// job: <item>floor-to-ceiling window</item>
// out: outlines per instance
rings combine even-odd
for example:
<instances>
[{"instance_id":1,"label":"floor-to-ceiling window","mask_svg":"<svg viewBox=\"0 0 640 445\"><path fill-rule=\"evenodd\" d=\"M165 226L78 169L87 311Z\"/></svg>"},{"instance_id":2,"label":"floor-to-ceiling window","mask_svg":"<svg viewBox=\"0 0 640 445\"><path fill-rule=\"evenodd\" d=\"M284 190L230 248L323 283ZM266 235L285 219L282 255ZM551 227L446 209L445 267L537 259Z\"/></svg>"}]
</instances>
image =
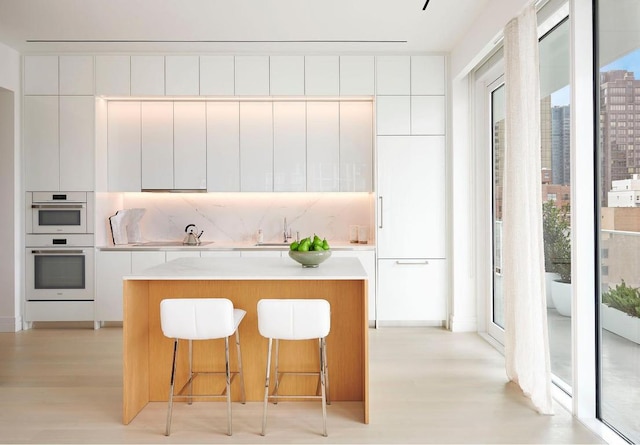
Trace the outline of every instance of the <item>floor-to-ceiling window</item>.
<instances>
[{"instance_id":1,"label":"floor-to-ceiling window","mask_svg":"<svg viewBox=\"0 0 640 445\"><path fill-rule=\"evenodd\" d=\"M640 443L640 129L640 0L597 0L597 57L599 68L599 95L596 108L599 118L598 139L599 164L597 173L599 188L596 198L599 208L600 250L599 273L600 280L599 373L598 412L599 418L634 443Z\"/></svg>"}]
</instances>

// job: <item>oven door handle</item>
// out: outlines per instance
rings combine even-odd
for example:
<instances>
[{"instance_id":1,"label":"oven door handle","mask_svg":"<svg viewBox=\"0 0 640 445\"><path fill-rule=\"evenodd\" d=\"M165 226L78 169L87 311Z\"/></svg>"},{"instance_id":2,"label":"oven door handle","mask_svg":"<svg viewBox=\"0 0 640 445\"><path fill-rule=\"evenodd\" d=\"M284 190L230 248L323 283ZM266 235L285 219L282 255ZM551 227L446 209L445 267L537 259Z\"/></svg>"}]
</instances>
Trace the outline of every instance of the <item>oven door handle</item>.
<instances>
[{"instance_id":1,"label":"oven door handle","mask_svg":"<svg viewBox=\"0 0 640 445\"><path fill-rule=\"evenodd\" d=\"M31 208L36 209L58 209L62 210L73 209L81 209L85 207L85 205L83 204L63 204L65 205L57 204L33 204L32 203Z\"/></svg>"},{"instance_id":2,"label":"oven door handle","mask_svg":"<svg viewBox=\"0 0 640 445\"><path fill-rule=\"evenodd\" d=\"M32 250L31 253L33 254L46 255L73 254L82 254L85 252L82 250L74 250L67 249L63 250Z\"/></svg>"}]
</instances>

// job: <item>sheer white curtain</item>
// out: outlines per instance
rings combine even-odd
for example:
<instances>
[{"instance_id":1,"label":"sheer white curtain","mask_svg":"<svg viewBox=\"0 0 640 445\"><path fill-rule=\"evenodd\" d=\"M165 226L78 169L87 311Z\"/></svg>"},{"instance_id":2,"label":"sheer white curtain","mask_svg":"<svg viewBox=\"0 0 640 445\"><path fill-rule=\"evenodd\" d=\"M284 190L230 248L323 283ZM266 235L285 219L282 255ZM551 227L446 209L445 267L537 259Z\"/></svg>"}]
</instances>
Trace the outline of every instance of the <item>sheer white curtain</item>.
<instances>
[{"instance_id":1,"label":"sheer white curtain","mask_svg":"<svg viewBox=\"0 0 640 445\"><path fill-rule=\"evenodd\" d=\"M546 309L542 225L539 78L537 26L535 6L531 5L519 16L510 21L504 29L505 78L506 96L504 189L503 194L503 290L505 298L505 354L507 375L509 379L519 385L525 395L529 397L539 413L552 414L551 381Z\"/></svg>"}]
</instances>

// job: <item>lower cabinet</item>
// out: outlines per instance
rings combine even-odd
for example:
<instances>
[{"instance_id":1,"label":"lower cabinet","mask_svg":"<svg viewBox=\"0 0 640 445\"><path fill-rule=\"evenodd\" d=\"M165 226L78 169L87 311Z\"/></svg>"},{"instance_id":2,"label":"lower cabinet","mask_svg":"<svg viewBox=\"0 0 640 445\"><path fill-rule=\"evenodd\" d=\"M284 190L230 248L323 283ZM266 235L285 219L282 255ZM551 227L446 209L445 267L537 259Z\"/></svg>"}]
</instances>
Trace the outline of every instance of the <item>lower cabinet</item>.
<instances>
[{"instance_id":1,"label":"lower cabinet","mask_svg":"<svg viewBox=\"0 0 640 445\"><path fill-rule=\"evenodd\" d=\"M122 321L123 317L123 308L122 304L123 290L123 286L122 277L131 273L132 256L132 252L102 251L97 251L95 260L96 264L96 295L95 299L96 321Z\"/></svg>"},{"instance_id":2,"label":"lower cabinet","mask_svg":"<svg viewBox=\"0 0 640 445\"><path fill-rule=\"evenodd\" d=\"M416 326L441 325L447 319L447 291L446 259L379 259L378 264L378 309L377 314L380 325Z\"/></svg>"},{"instance_id":3,"label":"lower cabinet","mask_svg":"<svg viewBox=\"0 0 640 445\"><path fill-rule=\"evenodd\" d=\"M368 318L370 327L375 325L377 308L376 307L376 264L375 251L333 251L332 253L332 257L357 257L361 262L369 278L368 283Z\"/></svg>"}]
</instances>

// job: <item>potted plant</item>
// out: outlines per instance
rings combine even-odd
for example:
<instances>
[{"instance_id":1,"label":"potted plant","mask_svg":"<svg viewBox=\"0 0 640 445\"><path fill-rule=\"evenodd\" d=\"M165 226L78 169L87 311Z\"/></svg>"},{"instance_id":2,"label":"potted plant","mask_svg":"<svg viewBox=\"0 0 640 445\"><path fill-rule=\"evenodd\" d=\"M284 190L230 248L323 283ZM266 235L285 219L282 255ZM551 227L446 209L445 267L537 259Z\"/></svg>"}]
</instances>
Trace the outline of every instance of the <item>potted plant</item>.
<instances>
[{"instance_id":1,"label":"potted plant","mask_svg":"<svg viewBox=\"0 0 640 445\"><path fill-rule=\"evenodd\" d=\"M622 283L602 294L601 324L603 328L636 343L640 343L640 289L629 286L622 279Z\"/></svg>"},{"instance_id":2,"label":"potted plant","mask_svg":"<svg viewBox=\"0 0 640 445\"><path fill-rule=\"evenodd\" d=\"M553 199L543 203L543 228L545 271L546 290L547 298L547 307L551 308L555 307L553 300L553 281L563 279L560 274L560 269L565 275L565 279L567 279L566 273L568 268L568 282L570 279L570 243L566 246L570 226L568 217L569 209L567 205L561 207L557 207ZM560 259L559 255L567 255L564 251L568 246L568 267L566 258Z\"/></svg>"}]
</instances>

